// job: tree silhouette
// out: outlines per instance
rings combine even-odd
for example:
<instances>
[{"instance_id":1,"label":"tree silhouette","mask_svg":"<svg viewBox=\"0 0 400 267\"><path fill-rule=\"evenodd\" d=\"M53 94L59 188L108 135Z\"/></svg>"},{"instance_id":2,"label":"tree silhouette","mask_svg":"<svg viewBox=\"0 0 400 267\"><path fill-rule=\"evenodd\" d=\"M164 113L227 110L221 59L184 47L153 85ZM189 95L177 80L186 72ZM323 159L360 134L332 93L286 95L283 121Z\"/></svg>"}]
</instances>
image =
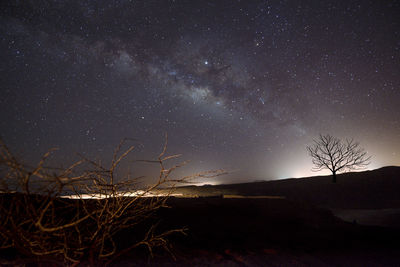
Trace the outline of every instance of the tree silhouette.
<instances>
[{"instance_id":1,"label":"tree silhouette","mask_svg":"<svg viewBox=\"0 0 400 267\"><path fill-rule=\"evenodd\" d=\"M312 159L312 163L314 164L313 171L320 171L324 169L329 169L332 173L332 182L336 184L336 174L339 172L362 169L366 167L370 162L370 156L367 157L367 153L364 149L360 147L358 142L356 142L352 139L348 139L344 142L341 140L328 134L324 136L320 134L319 138L314 141L313 145L307 147L308 152Z\"/></svg>"}]
</instances>

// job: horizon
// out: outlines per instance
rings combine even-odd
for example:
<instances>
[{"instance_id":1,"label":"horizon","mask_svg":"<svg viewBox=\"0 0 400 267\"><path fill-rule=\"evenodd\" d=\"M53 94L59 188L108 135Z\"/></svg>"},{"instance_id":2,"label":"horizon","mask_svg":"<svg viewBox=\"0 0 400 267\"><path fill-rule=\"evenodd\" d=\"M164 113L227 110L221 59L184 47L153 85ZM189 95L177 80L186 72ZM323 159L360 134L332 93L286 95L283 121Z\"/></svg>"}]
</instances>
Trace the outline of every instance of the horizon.
<instances>
[{"instance_id":1,"label":"horizon","mask_svg":"<svg viewBox=\"0 0 400 267\"><path fill-rule=\"evenodd\" d=\"M218 181L206 181L197 183L193 183L188 185L186 184L179 185L176 187L195 186L209 186L228 185L241 184L248 183L269 182L280 181L284 180L301 179L315 178L324 177L332 177L332 173L329 173L325 171L322 175L320 172L315 172L314 175L310 176L292 177L278 178L274 178L266 180L253 180L249 179L249 181L244 181L248 179L244 178L241 181L240 178L234 179L239 181L231 183L218 183ZM345 172L341 172L336 175L340 176L343 174L348 174L364 172L376 171L387 168L400 168L400 166L390 165L386 166L384 166L373 169L368 168L360 170L354 170Z\"/></svg>"}]
</instances>

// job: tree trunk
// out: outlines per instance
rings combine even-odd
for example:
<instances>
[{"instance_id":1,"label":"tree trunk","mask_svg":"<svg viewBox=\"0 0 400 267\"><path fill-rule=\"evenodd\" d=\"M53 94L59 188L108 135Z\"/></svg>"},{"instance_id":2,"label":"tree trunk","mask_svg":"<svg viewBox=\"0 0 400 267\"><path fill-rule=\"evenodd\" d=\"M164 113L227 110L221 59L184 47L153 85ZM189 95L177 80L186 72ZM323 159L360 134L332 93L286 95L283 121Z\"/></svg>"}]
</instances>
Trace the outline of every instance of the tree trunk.
<instances>
[{"instance_id":1,"label":"tree trunk","mask_svg":"<svg viewBox=\"0 0 400 267\"><path fill-rule=\"evenodd\" d=\"M332 182L335 183L336 183L336 171L331 172L333 173L332 178Z\"/></svg>"}]
</instances>

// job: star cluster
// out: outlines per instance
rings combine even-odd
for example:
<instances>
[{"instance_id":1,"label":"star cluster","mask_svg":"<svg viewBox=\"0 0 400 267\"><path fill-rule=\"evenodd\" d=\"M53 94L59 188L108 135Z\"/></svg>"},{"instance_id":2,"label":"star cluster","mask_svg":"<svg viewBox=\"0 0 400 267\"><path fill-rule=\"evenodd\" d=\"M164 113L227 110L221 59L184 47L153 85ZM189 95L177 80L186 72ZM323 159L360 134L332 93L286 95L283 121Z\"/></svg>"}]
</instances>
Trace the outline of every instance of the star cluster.
<instances>
[{"instance_id":1,"label":"star cluster","mask_svg":"<svg viewBox=\"0 0 400 267\"><path fill-rule=\"evenodd\" d=\"M223 168L232 171L230 175L220 178L220 182L233 182L309 175L312 166L304 148L320 133L328 133L340 137L355 137L373 157L371 168L387 165L400 165L400 25L398 17L400 6L397 1L323 1L317 2L285 1L120 1L3 1L0 10L0 126L2 139L29 160L35 160L50 147L60 147L57 158L67 163L76 151L91 157L107 158L121 138L132 137L139 141L137 157L153 158L161 151L164 133L168 132L170 153L184 153L184 158L192 161L186 172Z\"/></svg>"}]
</instances>

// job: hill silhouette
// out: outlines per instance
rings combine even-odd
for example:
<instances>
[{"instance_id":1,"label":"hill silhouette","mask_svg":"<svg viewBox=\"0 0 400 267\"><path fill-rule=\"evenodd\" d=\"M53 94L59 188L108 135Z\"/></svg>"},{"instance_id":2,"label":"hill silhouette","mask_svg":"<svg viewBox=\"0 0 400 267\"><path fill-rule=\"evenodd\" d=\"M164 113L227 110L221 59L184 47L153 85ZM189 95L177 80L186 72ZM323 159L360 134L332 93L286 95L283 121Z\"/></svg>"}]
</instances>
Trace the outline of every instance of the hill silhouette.
<instances>
[{"instance_id":1,"label":"hill silhouette","mask_svg":"<svg viewBox=\"0 0 400 267\"><path fill-rule=\"evenodd\" d=\"M302 178L296 178L248 183L179 187L176 192L186 196L194 196L205 197L223 195L256 196L279 196L293 201L304 202L318 206L333 209L377 209L400 208L400 167L394 166L388 166L376 170L339 174L337 178L337 184L332 184L330 176L318 176Z\"/></svg>"}]
</instances>

